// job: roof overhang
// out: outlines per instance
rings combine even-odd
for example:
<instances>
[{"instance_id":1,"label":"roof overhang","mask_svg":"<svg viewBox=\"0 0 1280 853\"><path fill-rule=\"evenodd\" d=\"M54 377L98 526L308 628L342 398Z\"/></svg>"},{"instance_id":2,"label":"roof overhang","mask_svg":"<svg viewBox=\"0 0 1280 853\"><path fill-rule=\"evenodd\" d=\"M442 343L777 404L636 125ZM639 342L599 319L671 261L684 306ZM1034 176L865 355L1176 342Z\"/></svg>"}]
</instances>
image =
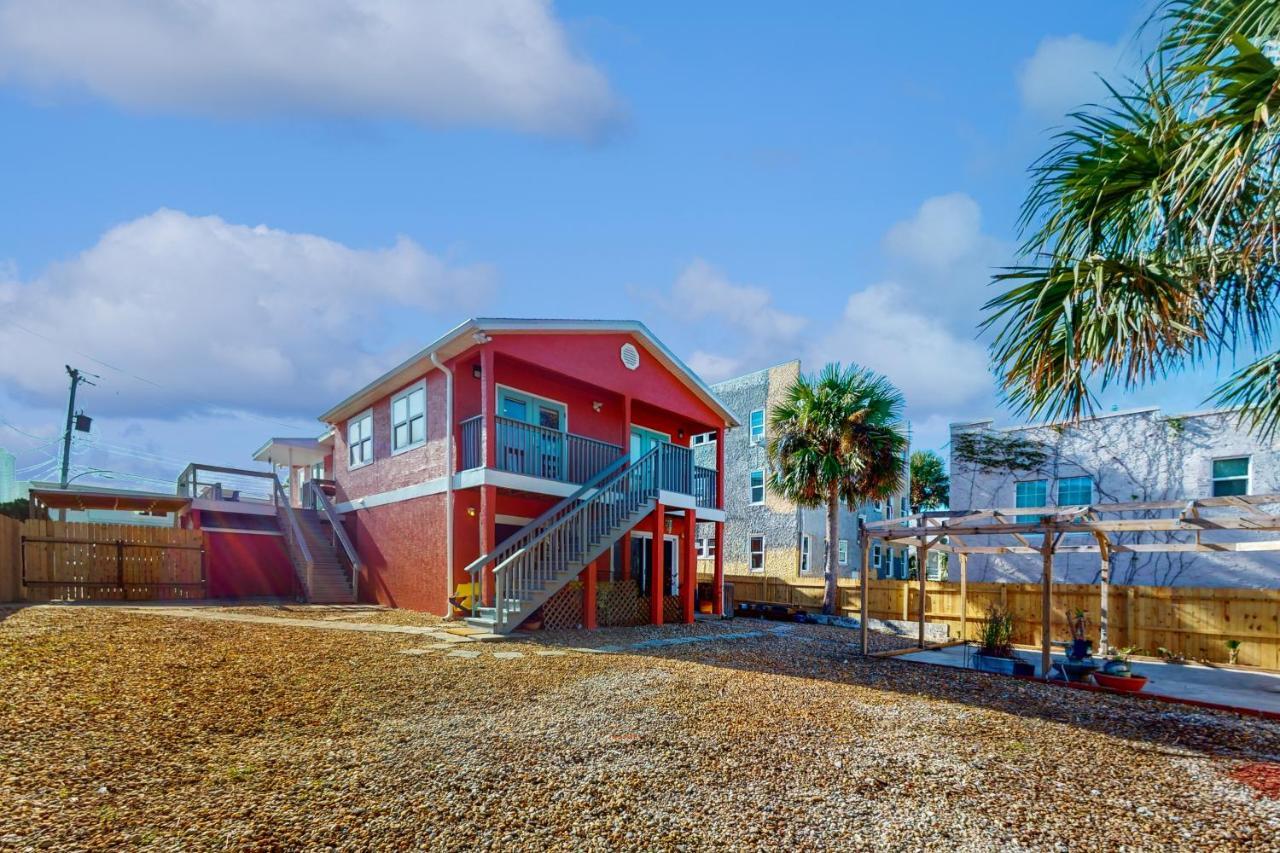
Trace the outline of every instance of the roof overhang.
<instances>
[{"instance_id":1,"label":"roof overhang","mask_svg":"<svg viewBox=\"0 0 1280 853\"><path fill-rule=\"evenodd\" d=\"M131 511L160 516L183 511L191 505L191 499L178 495L106 488L97 486L75 485L62 488L56 484L42 483L33 483L30 490L31 501L50 509L83 510L110 510Z\"/></svg>"},{"instance_id":2,"label":"roof overhang","mask_svg":"<svg viewBox=\"0 0 1280 853\"><path fill-rule=\"evenodd\" d=\"M428 346L321 415L321 421L332 425L362 411L390 392L407 384L435 367L432 357L445 361L484 341L485 336L505 334L601 334L616 333L631 334L655 358L724 420L725 427L740 426L740 420L718 397L709 386L640 322L627 320L592 320L473 318L459 325Z\"/></svg>"},{"instance_id":3,"label":"roof overhang","mask_svg":"<svg viewBox=\"0 0 1280 853\"><path fill-rule=\"evenodd\" d=\"M253 457L255 460L281 466L313 465L322 462L331 451L332 439L331 430L319 439L300 437L275 437L270 439L256 451ZM324 440L328 436L328 443Z\"/></svg>"}]
</instances>

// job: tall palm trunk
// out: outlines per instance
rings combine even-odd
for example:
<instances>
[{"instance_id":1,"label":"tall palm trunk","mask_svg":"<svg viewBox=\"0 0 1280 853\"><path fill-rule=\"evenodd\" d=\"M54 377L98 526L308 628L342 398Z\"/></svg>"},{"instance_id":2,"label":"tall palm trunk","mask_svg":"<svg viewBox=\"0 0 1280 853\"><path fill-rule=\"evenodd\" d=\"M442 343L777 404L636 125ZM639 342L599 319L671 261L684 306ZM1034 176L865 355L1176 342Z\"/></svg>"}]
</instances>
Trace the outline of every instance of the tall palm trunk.
<instances>
[{"instance_id":1,"label":"tall palm trunk","mask_svg":"<svg viewBox=\"0 0 1280 853\"><path fill-rule=\"evenodd\" d=\"M829 490L826 503L826 544L824 560L824 573L825 587L822 612L827 615L835 615L838 607L838 558L839 512L840 503L837 486L833 485Z\"/></svg>"}]
</instances>

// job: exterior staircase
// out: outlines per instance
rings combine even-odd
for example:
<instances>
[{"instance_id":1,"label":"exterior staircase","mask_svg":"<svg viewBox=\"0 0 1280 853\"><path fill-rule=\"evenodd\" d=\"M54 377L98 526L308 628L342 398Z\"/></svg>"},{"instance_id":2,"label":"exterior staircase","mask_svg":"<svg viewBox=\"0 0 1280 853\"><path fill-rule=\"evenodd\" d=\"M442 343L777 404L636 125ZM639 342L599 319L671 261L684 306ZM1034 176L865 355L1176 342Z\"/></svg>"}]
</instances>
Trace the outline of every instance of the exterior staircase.
<instances>
[{"instance_id":1,"label":"exterior staircase","mask_svg":"<svg viewBox=\"0 0 1280 853\"><path fill-rule=\"evenodd\" d=\"M315 509L297 509L292 507L280 484L276 481L277 519L302 592L309 603L354 603L357 599L357 590L352 586L360 571L359 559L327 495L318 489L307 489L303 503L314 504Z\"/></svg>"},{"instance_id":2,"label":"exterior staircase","mask_svg":"<svg viewBox=\"0 0 1280 853\"><path fill-rule=\"evenodd\" d=\"M633 462L623 456L493 550L466 567L475 590L481 584L486 566L493 565L493 606L475 605L467 623L498 634L510 633L561 588L578 577L583 569L607 550L655 508L664 468L661 445Z\"/></svg>"}]
</instances>

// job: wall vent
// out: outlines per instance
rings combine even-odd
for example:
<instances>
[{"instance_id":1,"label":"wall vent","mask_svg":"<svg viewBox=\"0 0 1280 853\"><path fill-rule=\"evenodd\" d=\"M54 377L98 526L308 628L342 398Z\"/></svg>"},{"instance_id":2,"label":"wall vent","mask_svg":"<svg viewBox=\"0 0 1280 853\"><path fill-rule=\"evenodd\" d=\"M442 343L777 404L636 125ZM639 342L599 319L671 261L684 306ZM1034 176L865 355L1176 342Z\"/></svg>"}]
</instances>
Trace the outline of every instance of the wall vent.
<instances>
[{"instance_id":1,"label":"wall vent","mask_svg":"<svg viewBox=\"0 0 1280 853\"><path fill-rule=\"evenodd\" d=\"M639 353L636 347L630 343L626 343L622 345L620 353L622 363L630 370L635 370L639 367L640 361Z\"/></svg>"}]
</instances>

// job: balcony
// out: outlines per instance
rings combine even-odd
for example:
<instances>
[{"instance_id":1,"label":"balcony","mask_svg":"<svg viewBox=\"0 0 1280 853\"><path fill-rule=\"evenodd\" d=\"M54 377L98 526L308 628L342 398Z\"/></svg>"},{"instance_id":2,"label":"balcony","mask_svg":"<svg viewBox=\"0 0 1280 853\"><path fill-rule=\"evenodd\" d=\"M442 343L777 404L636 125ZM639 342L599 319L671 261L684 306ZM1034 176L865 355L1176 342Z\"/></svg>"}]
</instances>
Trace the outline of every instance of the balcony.
<instances>
[{"instance_id":1,"label":"balcony","mask_svg":"<svg viewBox=\"0 0 1280 853\"><path fill-rule=\"evenodd\" d=\"M496 439L495 469L511 473L573 484L583 484L627 453L622 446L501 417L495 417ZM663 490L694 496L697 507L717 509L716 471L693 465L693 452L687 447L663 443L659 447L658 472ZM460 470L484 468L483 434L484 420L481 415L464 420L460 425Z\"/></svg>"}]
</instances>

